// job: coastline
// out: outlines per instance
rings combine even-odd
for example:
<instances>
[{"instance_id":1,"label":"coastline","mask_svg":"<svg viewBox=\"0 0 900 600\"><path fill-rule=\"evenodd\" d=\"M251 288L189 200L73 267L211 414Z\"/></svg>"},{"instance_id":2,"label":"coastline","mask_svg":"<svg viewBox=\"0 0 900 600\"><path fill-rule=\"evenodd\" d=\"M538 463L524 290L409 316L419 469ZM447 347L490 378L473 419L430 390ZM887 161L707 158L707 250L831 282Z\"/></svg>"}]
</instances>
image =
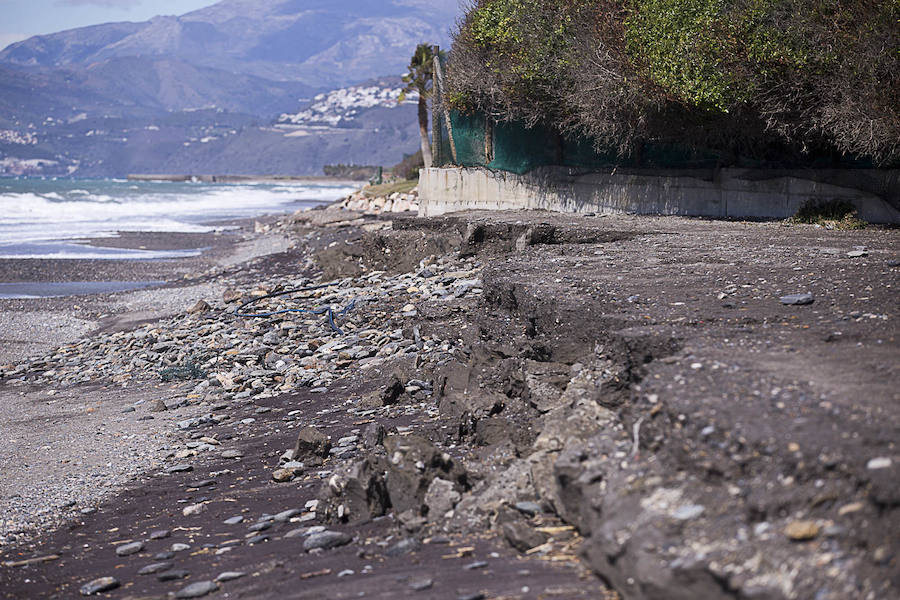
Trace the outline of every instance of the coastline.
<instances>
[{"instance_id":1,"label":"coastline","mask_svg":"<svg viewBox=\"0 0 900 600\"><path fill-rule=\"evenodd\" d=\"M618 598L603 582L628 591L632 583L675 589L688 577L696 596L714 599L763 591L775 599L828 586L831 600L860 589L890 593L897 517L896 450L891 432L899 426L898 316L891 286L899 267L897 230L827 231L811 227L629 216L595 217L529 211L459 214L429 219L331 209L275 221L237 254L287 238L294 247L244 263L233 251L164 293L187 290L163 320L111 321L83 341L51 356L0 371L0 403L20 412L11 440L33 435L30 444L0 442L13 482L37 491L19 499L0 489L5 514L18 515L39 504L49 509L37 533L8 531L1 545L0 597L70 595L94 577L116 576L123 588L109 597L161 598L194 582L244 597L400 597L428 590L425 597ZM233 318L238 302L282 289L322 283L328 288L265 303L261 309L334 307L339 334L323 315L297 313L260 319ZM96 454L100 459L71 471L110 484L105 494L63 500L65 466ZM734 593L707 573L751 564L753 577L733 579ZM204 372L194 380L162 381L164 369L191 366ZM139 573L162 560L177 577L165 581ZM785 305L781 295L812 292L811 306ZM820 564L826 559L843 567L826 578ZM138 544L134 554L116 554L125 544ZM201 298L210 306L186 312Z\"/></svg>"}]
</instances>

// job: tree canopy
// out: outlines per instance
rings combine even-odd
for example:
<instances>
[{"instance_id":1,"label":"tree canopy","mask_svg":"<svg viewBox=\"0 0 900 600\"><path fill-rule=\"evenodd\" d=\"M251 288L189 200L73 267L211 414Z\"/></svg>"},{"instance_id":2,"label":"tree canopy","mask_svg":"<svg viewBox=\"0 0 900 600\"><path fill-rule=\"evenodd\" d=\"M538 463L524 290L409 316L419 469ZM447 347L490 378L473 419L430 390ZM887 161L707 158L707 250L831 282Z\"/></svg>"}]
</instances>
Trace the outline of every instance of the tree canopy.
<instances>
[{"instance_id":1,"label":"tree canopy","mask_svg":"<svg viewBox=\"0 0 900 600\"><path fill-rule=\"evenodd\" d=\"M458 110L484 112L495 119L549 125L563 133L589 137L599 146L630 155L645 141L670 142L718 151L731 156L852 156L879 165L900 165L900 0L501 0L475 0L456 32L448 70L446 102Z\"/></svg>"}]
</instances>

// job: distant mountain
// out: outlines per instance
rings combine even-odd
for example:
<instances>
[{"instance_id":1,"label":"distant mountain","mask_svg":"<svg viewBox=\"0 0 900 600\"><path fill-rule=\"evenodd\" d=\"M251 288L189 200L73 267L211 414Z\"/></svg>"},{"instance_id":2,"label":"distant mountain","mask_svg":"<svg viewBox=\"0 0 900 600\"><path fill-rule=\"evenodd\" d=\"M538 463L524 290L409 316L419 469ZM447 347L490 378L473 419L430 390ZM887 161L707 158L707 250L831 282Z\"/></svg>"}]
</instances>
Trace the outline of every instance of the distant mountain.
<instances>
[{"instance_id":1,"label":"distant mountain","mask_svg":"<svg viewBox=\"0 0 900 600\"><path fill-rule=\"evenodd\" d=\"M397 108L383 98L379 106L364 104L371 100L347 91L353 84L403 73L416 44L426 41L448 46L448 33L459 10L459 0L227 0L178 17L165 15L142 23L112 23L34 37L0 51L0 173L67 174L90 176L120 176L132 171L159 172L163 170L218 173L312 173L328 162L377 162L397 160L417 147L414 111L408 106ZM287 132L274 126L280 115L297 115L316 108L312 98L322 92L325 104L354 96L361 104L310 129ZM399 79L393 84L378 83L378 93L396 94Z\"/></svg>"},{"instance_id":2,"label":"distant mountain","mask_svg":"<svg viewBox=\"0 0 900 600\"><path fill-rule=\"evenodd\" d=\"M458 11L458 0L269 0L227 0L179 17L162 16L143 23L112 23L35 37L11 45L0 53L0 63L25 67L91 67L97 64L130 57L161 58L213 69L276 81L300 82L314 88L338 87L377 76L403 72L415 45L423 41L447 45L450 28Z\"/></svg>"}]
</instances>

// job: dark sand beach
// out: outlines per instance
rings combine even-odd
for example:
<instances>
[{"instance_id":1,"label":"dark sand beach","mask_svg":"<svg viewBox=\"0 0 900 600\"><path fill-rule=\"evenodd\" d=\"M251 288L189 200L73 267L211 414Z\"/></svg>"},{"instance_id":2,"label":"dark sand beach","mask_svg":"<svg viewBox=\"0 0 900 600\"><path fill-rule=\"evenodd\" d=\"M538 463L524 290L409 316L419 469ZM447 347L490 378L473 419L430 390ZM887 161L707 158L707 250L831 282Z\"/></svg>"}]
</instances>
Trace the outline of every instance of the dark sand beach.
<instances>
[{"instance_id":1,"label":"dark sand beach","mask_svg":"<svg viewBox=\"0 0 900 600\"><path fill-rule=\"evenodd\" d=\"M539 212L469 213L431 219L374 217L329 209L194 240L138 235L126 243L163 248L210 247L202 256L155 263L82 265L28 264L21 281L167 281L164 286L109 295L0 301L6 335L23 339L0 362L0 399L5 411L0 488L0 598L69 598L109 585L108 598L229 597L252 598L619 598L722 598L888 598L897 592L900 396L897 284L900 239L895 228L845 232L773 223L734 223L672 218L571 216ZM332 316L298 312L251 319L233 315L239 304L275 291L328 285L260 303L253 310L333 308ZM808 294L797 306L786 296Z\"/></svg>"}]
</instances>

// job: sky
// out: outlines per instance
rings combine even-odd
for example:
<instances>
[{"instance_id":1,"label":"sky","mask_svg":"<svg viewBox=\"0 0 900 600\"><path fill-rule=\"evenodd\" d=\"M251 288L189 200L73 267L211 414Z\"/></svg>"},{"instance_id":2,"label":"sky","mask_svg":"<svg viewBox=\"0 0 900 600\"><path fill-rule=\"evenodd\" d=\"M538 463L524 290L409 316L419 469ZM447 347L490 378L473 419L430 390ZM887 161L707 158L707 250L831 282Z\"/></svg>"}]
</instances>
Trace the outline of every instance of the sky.
<instances>
[{"instance_id":1,"label":"sky","mask_svg":"<svg viewBox=\"0 0 900 600\"><path fill-rule=\"evenodd\" d=\"M34 35L50 33L90 25L115 21L143 21L157 15L178 15L213 4L217 0L0 0L0 48Z\"/></svg>"}]
</instances>

